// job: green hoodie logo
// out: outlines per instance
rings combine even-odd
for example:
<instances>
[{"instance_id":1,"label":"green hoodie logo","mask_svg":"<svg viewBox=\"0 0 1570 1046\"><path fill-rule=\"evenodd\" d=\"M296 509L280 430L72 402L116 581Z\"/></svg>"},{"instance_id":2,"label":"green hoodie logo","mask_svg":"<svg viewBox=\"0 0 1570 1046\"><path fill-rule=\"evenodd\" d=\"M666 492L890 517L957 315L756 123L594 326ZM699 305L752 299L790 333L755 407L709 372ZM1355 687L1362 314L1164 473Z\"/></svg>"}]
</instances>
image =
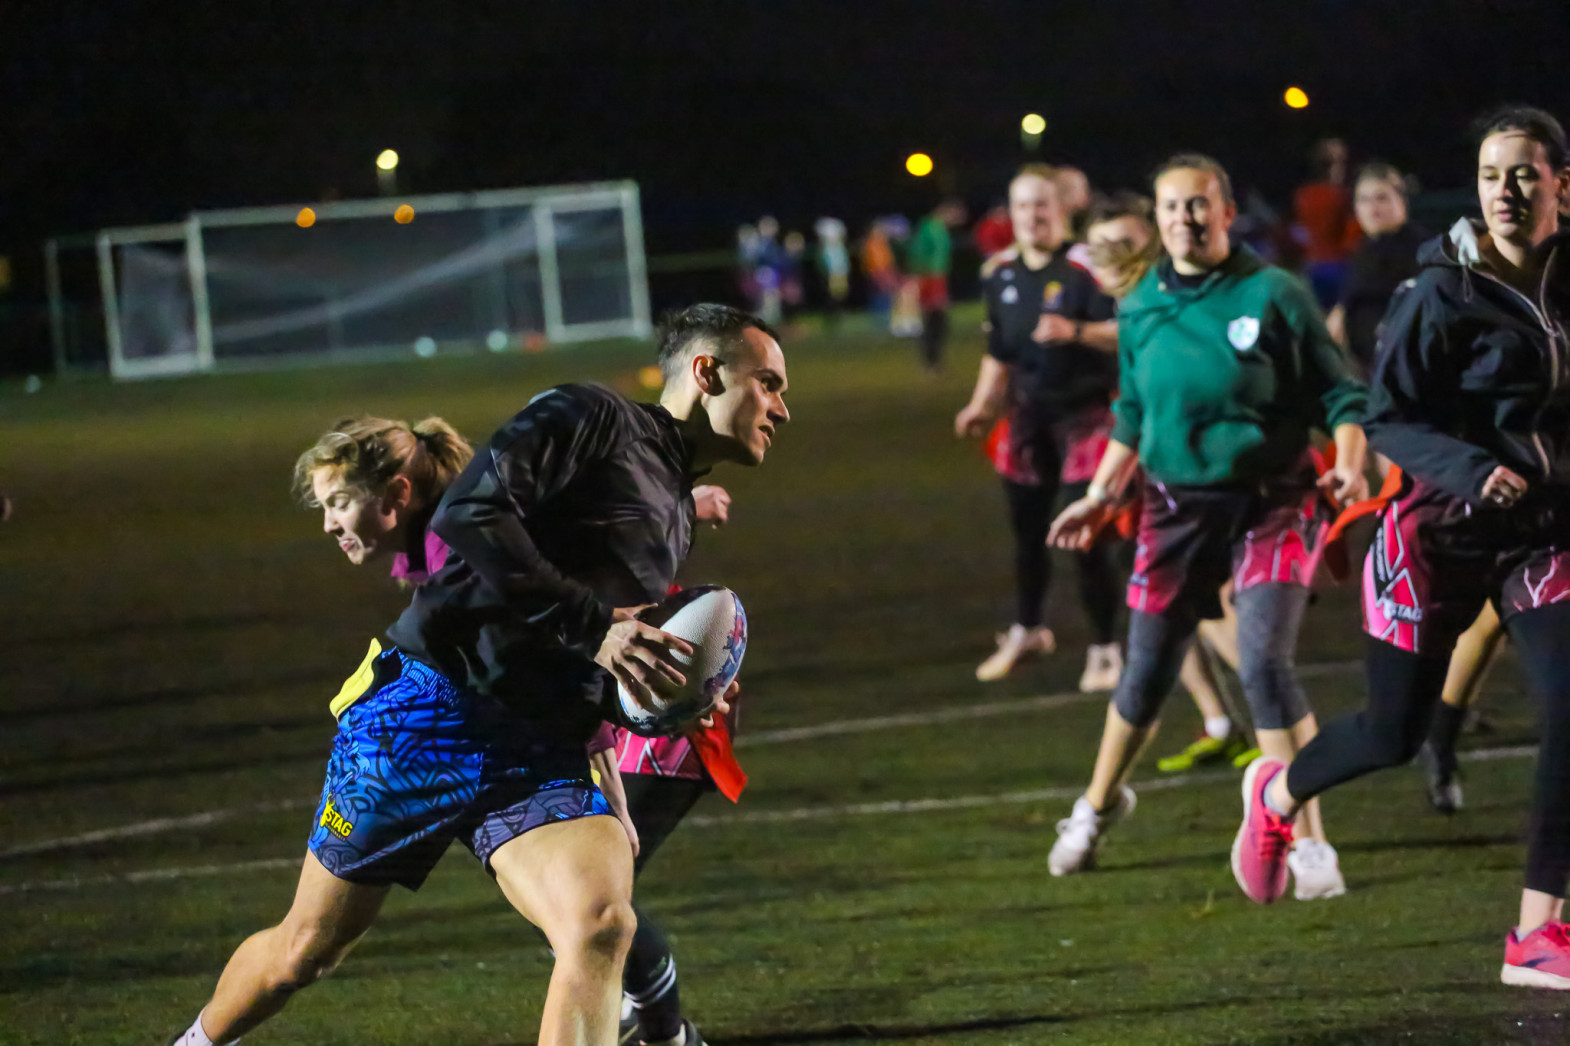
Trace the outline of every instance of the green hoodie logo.
<instances>
[{"instance_id":1,"label":"green hoodie logo","mask_svg":"<svg viewBox=\"0 0 1570 1046\"><path fill-rule=\"evenodd\" d=\"M1260 323L1257 318L1244 316L1233 320L1228 325L1227 332L1230 343L1239 353L1252 348L1257 341L1260 329Z\"/></svg>"}]
</instances>

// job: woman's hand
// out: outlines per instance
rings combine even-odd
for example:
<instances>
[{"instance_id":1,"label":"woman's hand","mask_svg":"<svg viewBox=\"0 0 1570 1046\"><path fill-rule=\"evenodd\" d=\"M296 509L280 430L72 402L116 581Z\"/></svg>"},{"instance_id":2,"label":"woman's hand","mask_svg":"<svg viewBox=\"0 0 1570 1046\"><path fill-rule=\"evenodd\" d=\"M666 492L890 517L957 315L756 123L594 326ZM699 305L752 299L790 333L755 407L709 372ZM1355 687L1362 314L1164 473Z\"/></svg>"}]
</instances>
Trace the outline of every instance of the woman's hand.
<instances>
[{"instance_id":1,"label":"woman's hand","mask_svg":"<svg viewBox=\"0 0 1570 1046\"><path fill-rule=\"evenodd\" d=\"M1528 491L1529 485L1523 477L1505 466L1497 466L1482 486L1482 497L1485 502L1495 507L1506 508L1514 506Z\"/></svg>"},{"instance_id":2,"label":"woman's hand","mask_svg":"<svg viewBox=\"0 0 1570 1046\"><path fill-rule=\"evenodd\" d=\"M1317 479L1316 484L1320 491L1332 499L1339 508L1368 498L1370 493L1366 475L1361 468L1355 468L1337 465L1329 469Z\"/></svg>"},{"instance_id":3,"label":"woman's hand","mask_svg":"<svg viewBox=\"0 0 1570 1046\"><path fill-rule=\"evenodd\" d=\"M1110 505L1109 500L1104 496L1087 495L1067 506L1052 523L1047 538L1047 544L1052 547L1075 551L1086 551L1091 547L1097 534L1105 522Z\"/></svg>"},{"instance_id":4,"label":"woman's hand","mask_svg":"<svg viewBox=\"0 0 1570 1046\"><path fill-rule=\"evenodd\" d=\"M717 528L728 522L728 512L731 502L731 497L725 489L716 485L701 485L693 488L692 493L696 509L695 514L698 521L706 523L712 528Z\"/></svg>"},{"instance_id":5,"label":"woman's hand","mask_svg":"<svg viewBox=\"0 0 1570 1046\"><path fill-rule=\"evenodd\" d=\"M986 405L971 402L959 411L955 418L954 427L956 437L977 439L985 436L995 420L993 413Z\"/></svg>"},{"instance_id":6,"label":"woman's hand","mask_svg":"<svg viewBox=\"0 0 1570 1046\"><path fill-rule=\"evenodd\" d=\"M716 717L722 717L728 715L732 708L731 701L739 692L739 680L733 680L722 696L718 699L714 708L710 713L697 721L697 725L704 729L711 729L715 724Z\"/></svg>"}]
</instances>

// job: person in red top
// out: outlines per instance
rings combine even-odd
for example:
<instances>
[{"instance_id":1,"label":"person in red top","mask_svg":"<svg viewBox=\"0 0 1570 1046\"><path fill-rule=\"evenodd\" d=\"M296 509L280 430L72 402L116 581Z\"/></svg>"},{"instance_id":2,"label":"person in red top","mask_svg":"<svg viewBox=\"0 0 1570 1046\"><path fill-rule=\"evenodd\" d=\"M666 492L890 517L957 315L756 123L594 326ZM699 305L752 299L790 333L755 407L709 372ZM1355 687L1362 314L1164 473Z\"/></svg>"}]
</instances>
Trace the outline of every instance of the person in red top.
<instances>
[{"instance_id":1,"label":"person in red top","mask_svg":"<svg viewBox=\"0 0 1570 1046\"><path fill-rule=\"evenodd\" d=\"M979 253L983 260L1011 247L1014 243L1013 225L1006 204L1000 203L990 209L976 225L973 230L973 238Z\"/></svg>"},{"instance_id":2,"label":"person in red top","mask_svg":"<svg viewBox=\"0 0 1570 1046\"><path fill-rule=\"evenodd\" d=\"M1360 230L1355 219L1352 196L1347 187L1348 150L1345 143L1336 137L1317 142L1313 153L1315 180L1298 188L1294 197L1294 219L1304 243L1307 278L1322 309L1331 310L1338 302L1346 273L1347 257L1360 238Z\"/></svg>"}]
</instances>

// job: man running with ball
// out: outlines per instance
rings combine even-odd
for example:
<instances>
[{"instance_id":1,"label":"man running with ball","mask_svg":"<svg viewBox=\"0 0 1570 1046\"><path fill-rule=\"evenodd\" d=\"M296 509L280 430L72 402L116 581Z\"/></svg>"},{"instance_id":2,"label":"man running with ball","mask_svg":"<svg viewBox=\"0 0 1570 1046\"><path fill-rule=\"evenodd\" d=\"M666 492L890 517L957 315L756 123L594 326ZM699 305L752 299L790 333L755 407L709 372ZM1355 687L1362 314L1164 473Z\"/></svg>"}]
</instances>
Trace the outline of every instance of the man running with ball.
<instances>
[{"instance_id":1,"label":"man running with ball","mask_svg":"<svg viewBox=\"0 0 1570 1046\"><path fill-rule=\"evenodd\" d=\"M633 859L627 835L591 779L585 742L614 708L616 681L644 701L661 681L682 682L672 654L691 652L687 643L636 620L635 608L662 599L691 543L691 480L719 462L759 465L788 414L784 357L772 330L749 314L719 305L698 305L670 317L660 333L660 362L665 382L659 405L636 404L601 386L566 385L542 393L480 449L438 504L429 529L452 549L444 566L416 590L411 605L370 653L334 703L340 725L294 902L281 924L247 938L229 961L210 1000L189 1028L170 1041L186 1046L232 1043L282 1009L292 994L333 970L374 921L393 883L417 889L454 838L472 850L515 908L545 933L556 957L537 1041L554 1046L609 1046L616 1041L623 965L633 933Z\"/></svg>"}]
</instances>

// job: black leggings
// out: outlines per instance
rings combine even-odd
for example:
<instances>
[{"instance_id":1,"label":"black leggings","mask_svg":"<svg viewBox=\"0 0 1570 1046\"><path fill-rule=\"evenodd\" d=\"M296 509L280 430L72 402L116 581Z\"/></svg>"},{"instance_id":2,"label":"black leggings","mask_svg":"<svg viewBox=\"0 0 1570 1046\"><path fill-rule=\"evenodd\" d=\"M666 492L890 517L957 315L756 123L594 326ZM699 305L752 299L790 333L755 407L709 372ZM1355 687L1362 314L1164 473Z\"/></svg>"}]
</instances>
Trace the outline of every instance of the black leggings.
<instances>
[{"instance_id":1,"label":"black leggings","mask_svg":"<svg viewBox=\"0 0 1570 1046\"><path fill-rule=\"evenodd\" d=\"M1363 712L1332 721L1295 758L1288 772L1287 789L1297 801L1305 801L1338 784L1384 767L1400 765L1414 757L1423 742L1446 678L1448 659L1421 656L1369 637L1367 641L1368 705ZM1505 623L1539 707L1541 738L1534 790L1525 887L1562 898L1570 875L1570 605L1560 604L1515 614Z\"/></svg>"},{"instance_id":2,"label":"black leggings","mask_svg":"<svg viewBox=\"0 0 1570 1046\"><path fill-rule=\"evenodd\" d=\"M637 1009L641 1037L647 1041L662 1041L675 1037L683 1026L674 960L668 940L653 919L634 903L637 926L624 969L623 990L632 998ZM635 860L635 876L640 874L655 852L710 786L705 781L640 774L629 774L622 776L629 812L639 835L639 852Z\"/></svg>"},{"instance_id":3,"label":"black leggings","mask_svg":"<svg viewBox=\"0 0 1570 1046\"><path fill-rule=\"evenodd\" d=\"M945 346L948 338L949 324L948 310L946 306L942 308L922 310L922 328L919 341L924 365L930 370L935 370L941 367Z\"/></svg>"},{"instance_id":4,"label":"black leggings","mask_svg":"<svg viewBox=\"0 0 1570 1046\"><path fill-rule=\"evenodd\" d=\"M1045 541L1052 520L1059 487L1055 473L1050 480L1037 486L1003 481L1014 535L1017 606L1016 621L1029 629L1041 625L1043 603L1051 581L1052 563ZM1114 641L1121 592L1113 544L1103 540L1085 552L1075 554L1078 570L1080 598L1090 622L1092 643L1103 644ZM1070 499L1082 496L1087 484L1077 482L1063 488Z\"/></svg>"}]
</instances>

